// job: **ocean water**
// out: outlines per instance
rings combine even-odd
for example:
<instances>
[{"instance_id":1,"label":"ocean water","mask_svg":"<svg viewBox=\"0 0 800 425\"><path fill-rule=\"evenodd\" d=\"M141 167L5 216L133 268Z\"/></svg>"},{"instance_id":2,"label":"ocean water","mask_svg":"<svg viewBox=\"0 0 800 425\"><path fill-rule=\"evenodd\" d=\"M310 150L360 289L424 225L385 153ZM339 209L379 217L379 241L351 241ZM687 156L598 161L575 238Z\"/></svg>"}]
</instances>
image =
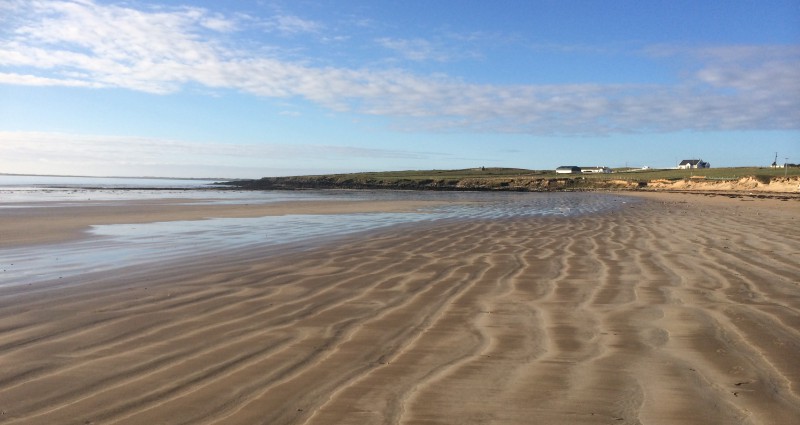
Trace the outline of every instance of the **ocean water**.
<instances>
[{"instance_id":1,"label":"ocean water","mask_svg":"<svg viewBox=\"0 0 800 425\"><path fill-rule=\"evenodd\" d=\"M203 189L214 189L216 181L209 180L135 178L79 177L3 175L0 175L0 207L20 206L24 203L75 202L140 199L166 197L173 198L202 198Z\"/></svg>"},{"instance_id":2,"label":"ocean water","mask_svg":"<svg viewBox=\"0 0 800 425\"><path fill-rule=\"evenodd\" d=\"M199 203L265 203L298 200L313 200L336 199L336 194L314 193L299 191L284 191L260 192L235 190L218 184L216 180L193 180L171 179L71 177L37 176L22 176L0 175L0 208L11 208L78 204L85 205L96 202L133 200L174 199Z\"/></svg>"},{"instance_id":3,"label":"ocean water","mask_svg":"<svg viewBox=\"0 0 800 425\"><path fill-rule=\"evenodd\" d=\"M220 218L201 220L93 226L87 238L58 244L0 249L0 286L47 283L57 285L63 278L73 282L83 274L131 266L145 267L155 262L178 261L182 258L301 243L310 246L324 240L396 225L444 220L492 220L540 216L573 216L607 211L635 201L614 195L587 193L496 193L474 192L334 191L245 191L211 190L198 187L194 190L122 190L118 187L89 190L86 186L74 186L67 192L55 196L43 186L31 192L24 189L26 195L8 196L14 189L0 188L0 209L27 206L43 207L80 203L85 204L88 200L145 199L183 197L206 203L260 203L293 200L433 200L444 201L442 205L405 213L371 213L324 215L302 214L253 218Z\"/></svg>"},{"instance_id":4,"label":"ocean water","mask_svg":"<svg viewBox=\"0 0 800 425\"><path fill-rule=\"evenodd\" d=\"M196 188L211 185L219 180L193 179L147 178L107 177L89 177L55 176L17 175L0 175L0 188L26 188L30 189L45 188L129 188Z\"/></svg>"}]
</instances>

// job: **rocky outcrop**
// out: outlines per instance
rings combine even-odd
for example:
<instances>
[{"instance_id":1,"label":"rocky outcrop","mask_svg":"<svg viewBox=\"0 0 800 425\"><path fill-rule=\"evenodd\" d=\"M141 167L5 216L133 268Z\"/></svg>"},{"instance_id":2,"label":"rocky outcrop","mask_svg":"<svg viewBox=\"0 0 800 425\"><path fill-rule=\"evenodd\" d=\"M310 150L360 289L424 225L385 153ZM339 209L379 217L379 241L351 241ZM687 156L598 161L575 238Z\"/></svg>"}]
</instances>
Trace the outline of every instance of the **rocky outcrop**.
<instances>
[{"instance_id":1,"label":"rocky outcrop","mask_svg":"<svg viewBox=\"0 0 800 425\"><path fill-rule=\"evenodd\" d=\"M403 179L395 180L373 179L365 179L331 176L305 176L301 177L269 177L256 180L235 181L226 183L245 189L270 190L319 189L385 189L408 190L457 190L458 180L441 180L425 179L421 180Z\"/></svg>"},{"instance_id":2,"label":"rocky outcrop","mask_svg":"<svg viewBox=\"0 0 800 425\"><path fill-rule=\"evenodd\" d=\"M301 177L270 177L257 180L247 180L226 183L243 189L266 190L328 189L381 189L404 190L476 191L560 191L616 189L638 189L644 187L645 183L622 180L599 180L582 177L562 178L515 177L486 177L451 179L397 179L357 178L345 176L303 176Z\"/></svg>"}]
</instances>

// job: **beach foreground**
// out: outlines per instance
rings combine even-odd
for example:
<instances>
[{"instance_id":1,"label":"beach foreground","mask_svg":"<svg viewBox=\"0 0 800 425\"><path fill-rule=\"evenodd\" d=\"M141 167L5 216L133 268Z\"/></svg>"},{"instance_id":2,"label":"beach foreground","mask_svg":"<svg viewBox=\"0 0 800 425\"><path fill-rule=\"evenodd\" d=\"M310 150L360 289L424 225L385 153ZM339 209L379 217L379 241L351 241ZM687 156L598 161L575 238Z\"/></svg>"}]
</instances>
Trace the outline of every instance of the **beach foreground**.
<instances>
[{"instance_id":1,"label":"beach foreground","mask_svg":"<svg viewBox=\"0 0 800 425\"><path fill-rule=\"evenodd\" d=\"M693 195L644 194L644 200L607 213L580 217L544 217L418 224L377 231L312 248L204 257L144 269L132 267L50 287L0 287L0 422L27 424L208 424L370 424L374 423L511 424L794 424L800 414L800 202ZM58 238L76 237L77 222ZM16 217L17 225L26 226L25 217ZM25 243L21 232L14 243Z\"/></svg>"}]
</instances>

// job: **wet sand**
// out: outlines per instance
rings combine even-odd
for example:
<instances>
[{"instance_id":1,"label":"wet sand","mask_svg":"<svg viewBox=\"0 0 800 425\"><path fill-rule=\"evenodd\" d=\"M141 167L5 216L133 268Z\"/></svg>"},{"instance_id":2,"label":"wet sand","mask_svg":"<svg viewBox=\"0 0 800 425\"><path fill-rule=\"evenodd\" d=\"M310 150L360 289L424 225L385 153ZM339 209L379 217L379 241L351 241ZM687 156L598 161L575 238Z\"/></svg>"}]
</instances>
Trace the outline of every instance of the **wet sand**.
<instances>
[{"instance_id":1,"label":"wet sand","mask_svg":"<svg viewBox=\"0 0 800 425\"><path fill-rule=\"evenodd\" d=\"M157 199L142 201L96 201L84 205L73 203L61 205L54 203L10 208L0 211L0 247L35 244L64 242L84 236L92 225L149 223L184 220L200 220L208 218L245 218L294 214L345 214L375 212L406 212L438 204L434 201L366 201L362 200L342 201L296 201L248 204L201 203L179 199Z\"/></svg>"},{"instance_id":2,"label":"wet sand","mask_svg":"<svg viewBox=\"0 0 800 425\"><path fill-rule=\"evenodd\" d=\"M800 202L687 195L645 194L645 200L605 214L574 218L549 217L426 224L383 230L311 249L193 259L146 269L127 269L51 287L0 287L0 422L27 424L182 424L369 424L373 423L512 424L794 424L800 412Z\"/></svg>"}]
</instances>

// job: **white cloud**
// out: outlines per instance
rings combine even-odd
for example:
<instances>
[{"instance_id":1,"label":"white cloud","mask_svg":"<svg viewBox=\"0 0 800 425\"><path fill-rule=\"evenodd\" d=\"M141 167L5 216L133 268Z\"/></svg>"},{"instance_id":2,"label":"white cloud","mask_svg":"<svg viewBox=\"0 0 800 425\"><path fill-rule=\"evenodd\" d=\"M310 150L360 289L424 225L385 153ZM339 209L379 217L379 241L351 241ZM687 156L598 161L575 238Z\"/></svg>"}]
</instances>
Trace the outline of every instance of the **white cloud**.
<instances>
[{"instance_id":1,"label":"white cloud","mask_svg":"<svg viewBox=\"0 0 800 425\"><path fill-rule=\"evenodd\" d=\"M40 86L57 86L80 87L100 87L100 85L84 80L73 80L61 78L57 79L54 78L40 77L33 75L26 74L6 73L0 72L0 83L15 85Z\"/></svg>"},{"instance_id":2,"label":"white cloud","mask_svg":"<svg viewBox=\"0 0 800 425\"><path fill-rule=\"evenodd\" d=\"M315 33L319 31L323 28L322 24L292 15L277 15L262 24L265 29L291 35L303 33Z\"/></svg>"},{"instance_id":3,"label":"white cloud","mask_svg":"<svg viewBox=\"0 0 800 425\"><path fill-rule=\"evenodd\" d=\"M457 56L443 47L435 43L428 40L418 38L414 39L404 39L383 37L376 40L379 45L383 47L399 53L405 59L413 61L430 61L445 62L453 60Z\"/></svg>"},{"instance_id":4,"label":"white cloud","mask_svg":"<svg viewBox=\"0 0 800 425\"><path fill-rule=\"evenodd\" d=\"M199 23L204 27L211 30L219 32L232 32L238 30L238 25L236 21L227 18L221 15L217 14L216 15L205 17Z\"/></svg>"},{"instance_id":5,"label":"white cloud","mask_svg":"<svg viewBox=\"0 0 800 425\"><path fill-rule=\"evenodd\" d=\"M390 116L398 128L413 130L505 132L539 134L591 134L691 130L792 129L800 128L800 80L795 77L800 65L799 46L738 46L694 48L675 46L653 46L646 51L655 60L682 60L690 71L680 83L669 85L528 85L506 86L470 83L450 76L422 76L400 69L316 67L307 63L280 59L263 43L247 50L233 43L227 34L238 29L239 21L197 7L134 9L128 6L99 4L92 1L43 1L14 3L15 16L6 19L7 26L0 30L0 83L20 85L52 85L123 88L157 94L172 93L192 84L218 89L230 89L265 97L306 99L336 111ZM380 43L415 60L448 59L444 49L422 39L407 40L383 38ZM268 24L274 30L286 33L317 32L324 28L319 24L288 15L276 15Z\"/></svg>"}]
</instances>

